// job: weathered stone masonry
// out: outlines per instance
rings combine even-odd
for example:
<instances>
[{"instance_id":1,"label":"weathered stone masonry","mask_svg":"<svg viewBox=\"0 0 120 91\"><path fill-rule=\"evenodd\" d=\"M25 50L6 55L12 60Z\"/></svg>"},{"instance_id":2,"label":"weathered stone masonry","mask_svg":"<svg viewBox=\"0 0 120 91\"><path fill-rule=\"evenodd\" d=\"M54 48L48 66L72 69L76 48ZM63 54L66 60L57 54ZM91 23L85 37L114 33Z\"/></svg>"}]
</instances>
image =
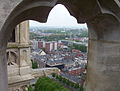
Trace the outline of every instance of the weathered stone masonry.
<instances>
[{"instance_id":1,"label":"weathered stone masonry","mask_svg":"<svg viewBox=\"0 0 120 91\"><path fill-rule=\"evenodd\" d=\"M6 85L8 84L7 77L7 62L6 53L7 41L16 25L25 20L32 19L32 20L36 20L41 22L45 22L50 11L55 5L59 3L65 5L73 16L77 19L79 23L83 23L86 22L88 26L89 30L89 40L88 61L88 71L87 76L86 91L119 91L120 87L120 70L119 72L120 66L120 0L68 0L0 0L0 91L7 91L8 86ZM37 12L40 11L40 13Z\"/></svg>"}]
</instances>

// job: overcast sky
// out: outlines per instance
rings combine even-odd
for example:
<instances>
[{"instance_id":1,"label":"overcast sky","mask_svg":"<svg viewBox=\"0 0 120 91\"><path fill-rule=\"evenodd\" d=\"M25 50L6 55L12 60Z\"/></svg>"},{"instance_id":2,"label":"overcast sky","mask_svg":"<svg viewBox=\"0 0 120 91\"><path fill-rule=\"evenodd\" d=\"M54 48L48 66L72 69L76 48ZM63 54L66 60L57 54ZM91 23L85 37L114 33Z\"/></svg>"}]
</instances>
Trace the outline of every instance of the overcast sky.
<instances>
[{"instance_id":1,"label":"overcast sky","mask_svg":"<svg viewBox=\"0 0 120 91\"><path fill-rule=\"evenodd\" d=\"M78 24L76 19L72 16L70 14L66 8L64 8L66 7L60 4L59 4L55 6L51 11L48 17L47 23L41 23L34 21L30 20L30 26L42 26L40 25L45 26L57 26L64 27L62 26L75 27L83 27L87 28L86 24Z\"/></svg>"}]
</instances>

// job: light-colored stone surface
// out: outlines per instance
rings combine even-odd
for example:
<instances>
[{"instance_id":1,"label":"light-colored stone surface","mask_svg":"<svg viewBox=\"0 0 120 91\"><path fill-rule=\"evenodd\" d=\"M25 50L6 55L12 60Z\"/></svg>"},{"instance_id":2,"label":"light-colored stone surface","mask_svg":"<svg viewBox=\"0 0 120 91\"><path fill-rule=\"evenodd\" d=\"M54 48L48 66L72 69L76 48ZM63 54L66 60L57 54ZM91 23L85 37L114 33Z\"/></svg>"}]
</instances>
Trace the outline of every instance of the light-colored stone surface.
<instances>
[{"instance_id":1,"label":"light-colored stone surface","mask_svg":"<svg viewBox=\"0 0 120 91\"><path fill-rule=\"evenodd\" d=\"M33 80L34 82L35 78L39 78L39 77L51 75L53 73L60 74L60 70L57 68L43 68L41 69L33 69L31 73L33 75L28 74L24 75L26 74L12 76L8 77L9 81L9 91L12 91L12 89L18 89L24 86L30 85L32 82ZM21 91L23 91L22 88ZM24 72L26 72L25 70Z\"/></svg>"},{"instance_id":2,"label":"light-colored stone surface","mask_svg":"<svg viewBox=\"0 0 120 91\"><path fill-rule=\"evenodd\" d=\"M17 25L15 33L15 42L10 42L8 45L7 53L8 65L8 77L9 91L11 91L19 89L21 91L23 91L22 87L29 85L33 79L34 80L36 78L49 75L52 73L56 73L59 74L60 72L60 70L56 68L51 68L35 69L34 70L31 68L30 53L30 49L28 35L28 21L26 21L24 22L19 25Z\"/></svg>"},{"instance_id":3,"label":"light-colored stone surface","mask_svg":"<svg viewBox=\"0 0 120 91\"><path fill-rule=\"evenodd\" d=\"M20 88L26 85L29 85L31 80L35 79L34 78L32 75L32 71L30 57L30 50L29 41L29 37L28 35L29 31L28 27L29 23L30 22L26 21L18 25L17 26L15 29L15 42L10 42L8 45L7 53L8 65L8 77L9 91L11 91L19 89L20 91L24 91Z\"/></svg>"},{"instance_id":4,"label":"light-colored stone surface","mask_svg":"<svg viewBox=\"0 0 120 91\"><path fill-rule=\"evenodd\" d=\"M119 91L120 87L120 82L119 78L120 70L120 50L120 37L119 39L120 33L120 24L119 22L114 16L106 14L105 14L97 16L93 21L91 21L89 30L90 28L89 35L90 35L89 39L89 43L88 62L87 81L87 86L86 84L87 91Z\"/></svg>"},{"instance_id":5,"label":"light-colored stone surface","mask_svg":"<svg viewBox=\"0 0 120 91\"><path fill-rule=\"evenodd\" d=\"M19 27L21 27L19 31L20 31L19 35L20 33L20 43L23 44L28 44L29 42L29 21L26 21L22 22L20 25L19 23Z\"/></svg>"},{"instance_id":6,"label":"light-colored stone surface","mask_svg":"<svg viewBox=\"0 0 120 91\"><path fill-rule=\"evenodd\" d=\"M119 55L120 57L118 50L119 50L118 45L120 41L119 34L120 36L120 5L119 0L69 0L0 0L0 91L7 91L7 63L5 53L6 55L5 49L6 51L7 42L13 29L16 25L25 20L31 19L43 22L45 22L52 7L53 7L58 3L64 4L69 10L72 15L79 21L77 22L86 22L88 25L90 32L89 36L90 38L89 44L88 65L87 86L87 91L119 91L120 88L119 83L120 85L119 77L120 73L118 70L120 68L117 68L119 66L113 66L117 64L120 65L119 61ZM109 67L107 64L104 63L109 63ZM114 71L116 69L118 72ZM105 73L102 71L105 70ZM96 41L95 43L92 41ZM94 44L94 48L92 47ZM24 59L24 63L25 65L25 61ZM40 13L37 12L40 11ZM21 65L23 65L22 62ZM108 43L106 44L103 43ZM111 71L108 70L110 69Z\"/></svg>"},{"instance_id":7,"label":"light-colored stone surface","mask_svg":"<svg viewBox=\"0 0 120 91\"><path fill-rule=\"evenodd\" d=\"M89 52L89 57L87 77L87 91L118 91L119 87L120 79L119 80L120 69L120 65L119 67L120 61L119 62L120 56L120 50L119 52L120 47L120 43L116 43L104 42L100 41L90 40L89 43L90 41ZM111 84L112 86L110 89ZM89 89L90 88L92 89Z\"/></svg>"},{"instance_id":8,"label":"light-colored stone surface","mask_svg":"<svg viewBox=\"0 0 120 91\"><path fill-rule=\"evenodd\" d=\"M45 76L51 75L53 73L60 74L60 70L57 68L42 68L40 69L34 69L32 70L32 74L35 78Z\"/></svg>"}]
</instances>

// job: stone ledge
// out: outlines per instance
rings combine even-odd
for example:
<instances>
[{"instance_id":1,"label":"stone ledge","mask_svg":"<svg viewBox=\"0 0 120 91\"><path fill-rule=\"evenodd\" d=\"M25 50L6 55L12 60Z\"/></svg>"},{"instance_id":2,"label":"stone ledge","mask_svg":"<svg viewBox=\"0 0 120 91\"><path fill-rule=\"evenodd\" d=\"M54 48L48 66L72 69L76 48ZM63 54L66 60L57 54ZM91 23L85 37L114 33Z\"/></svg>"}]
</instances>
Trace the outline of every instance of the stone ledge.
<instances>
[{"instance_id":1,"label":"stone ledge","mask_svg":"<svg viewBox=\"0 0 120 91\"><path fill-rule=\"evenodd\" d=\"M22 76L20 75L8 77L8 83L9 85L23 82L34 79L33 75L32 77L31 74L27 74L29 75L24 75Z\"/></svg>"},{"instance_id":2,"label":"stone ledge","mask_svg":"<svg viewBox=\"0 0 120 91\"><path fill-rule=\"evenodd\" d=\"M61 71L57 68L42 68L40 69L35 69L31 70L34 71L32 73L33 77L37 78L38 77L45 76L49 75L53 73L59 74L60 72Z\"/></svg>"},{"instance_id":3,"label":"stone ledge","mask_svg":"<svg viewBox=\"0 0 120 91\"><path fill-rule=\"evenodd\" d=\"M11 48L26 48L30 47L30 44L24 43L19 44L21 43L8 43L7 47L8 49Z\"/></svg>"},{"instance_id":4,"label":"stone ledge","mask_svg":"<svg viewBox=\"0 0 120 91\"><path fill-rule=\"evenodd\" d=\"M8 79L8 84L10 85L23 82L28 81L34 80L35 78L49 75L53 73L59 74L60 72L61 71L57 68L43 68L39 69L32 69L31 75L30 73L25 75L21 75L9 76Z\"/></svg>"}]
</instances>

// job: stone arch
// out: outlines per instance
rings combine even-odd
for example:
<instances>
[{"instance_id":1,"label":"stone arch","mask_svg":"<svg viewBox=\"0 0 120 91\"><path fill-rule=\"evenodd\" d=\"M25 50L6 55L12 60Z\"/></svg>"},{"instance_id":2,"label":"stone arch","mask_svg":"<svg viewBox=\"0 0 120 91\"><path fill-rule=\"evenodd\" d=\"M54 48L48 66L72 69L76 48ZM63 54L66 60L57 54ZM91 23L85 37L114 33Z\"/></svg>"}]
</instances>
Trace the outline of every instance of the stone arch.
<instances>
[{"instance_id":1,"label":"stone arch","mask_svg":"<svg viewBox=\"0 0 120 91\"><path fill-rule=\"evenodd\" d=\"M29 19L34 20L41 22L46 22L47 20L47 16L48 18L49 13L54 6L58 3L65 4L67 9L68 9L73 16L75 16L75 14L73 14L72 9L71 10L70 5L62 2L56 2L59 0L50 0L52 1L46 0L37 0L35 1L25 0L23 1L15 7L8 17L1 30L1 32L5 33L8 32L10 32L7 34L10 34L12 30L12 28L13 30L15 26L21 22L27 20L31 20ZM5 36L7 40L7 35L5 35ZM40 12L40 13L38 12L39 10ZM32 11L32 15L31 13Z\"/></svg>"},{"instance_id":2,"label":"stone arch","mask_svg":"<svg viewBox=\"0 0 120 91\"><path fill-rule=\"evenodd\" d=\"M2 37L6 37L6 39L10 38L6 36L10 36L9 35L15 27L16 25L23 21L31 19L34 20L42 22L45 22L47 20L47 16L49 12L51 9L51 5L48 4L48 6L46 6L47 4L46 5L47 1L45 4L41 2L42 4L39 5L39 6L35 4L34 6L34 4L32 5L30 4L29 6L29 2L27 3L28 2L24 2L28 0L25 0L19 4L12 12L7 19L1 31L1 32L5 34L6 35ZM38 15L38 11L42 11L39 13ZM28 5L26 8L26 4ZM38 1L37 3L39 3Z\"/></svg>"},{"instance_id":3,"label":"stone arch","mask_svg":"<svg viewBox=\"0 0 120 91\"><path fill-rule=\"evenodd\" d=\"M87 87L86 91L119 91L120 88L119 83L120 85L119 74L119 66L120 64L119 59L120 40L116 37L120 35L120 13L118 13L120 10L120 1L118 0L90 0L92 1L84 0L85 1L77 0L3 0L5 1L0 1L1 16L0 21L0 58L1 56L0 63L0 91L7 91L7 73L6 56L5 54L7 42L14 27L19 23L25 20L31 19L43 22L45 22L47 19L48 14L52 8L53 7L57 4L59 3L65 5L73 16L79 21L77 22L86 22L90 31L89 34L90 38L89 39L89 44L88 61L89 59L88 65L87 86ZM38 14L37 10L41 10L40 14ZM111 27L110 28L105 26L106 25ZM102 23L106 23L103 26ZM96 26L97 22L98 24L96 28ZM111 36L113 37L111 39L110 35Z\"/></svg>"},{"instance_id":4,"label":"stone arch","mask_svg":"<svg viewBox=\"0 0 120 91\"><path fill-rule=\"evenodd\" d=\"M5 53L7 45L7 42L10 37L10 35L17 24L18 24L23 21L31 19L34 20L42 22L46 22L48 15L51 9L57 4L57 0L33 0L35 1L31 0L25 0L21 1L21 3L17 1L18 2L16 2L13 0L17 5L13 7L12 8L9 12L5 13L7 14L5 15L9 17L5 19L5 22L1 29L0 34L0 48L1 48L0 52L2 53L1 56L2 57L4 57L0 59L3 63L0 66L1 68L0 69L4 71L2 71L0 72L1 76L0 74L0 90L3 91L7 91L7 82L8 84L7 79L7 66L6 57ZM38 11L40 11L39 15L38 12ZM12 4L12 3L13 2L9 3ZM7 8L6 8L6 9L10 10ZM7 2L9 2L8 0ZM32 11L32 15L31 13ZM9 7L9 4L8 5ZM1 52L2 51L4 52ZM5 65L2 65L3 64Z\"/></svg>"}]
</instances>

